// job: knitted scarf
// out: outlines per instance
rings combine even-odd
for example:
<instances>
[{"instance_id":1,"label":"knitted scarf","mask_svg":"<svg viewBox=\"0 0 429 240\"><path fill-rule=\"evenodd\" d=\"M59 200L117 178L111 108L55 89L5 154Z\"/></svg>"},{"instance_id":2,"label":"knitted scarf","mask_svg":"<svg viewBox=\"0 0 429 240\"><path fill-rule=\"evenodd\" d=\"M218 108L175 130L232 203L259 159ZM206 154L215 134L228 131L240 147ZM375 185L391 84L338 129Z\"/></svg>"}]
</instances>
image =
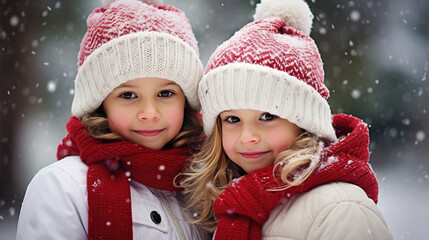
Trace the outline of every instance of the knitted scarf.
<instances>
[{"instance_id":1,"label":"knitted scarf","mask_svg":"<svg viewBox=\"0 0 429 240\"><path fill-rule=\"evenodd\" d=\"M88 239L133 239L130 186L129 181L131 179L147 186L158 189L172 191L180 190L175 187L173 183L175 176L182 171L189 156L187 148L178 148L166 150L152 150L128 141L123 141L108 143L103 143L92 137L77 118L71 117L66 125L68 134L58 147L57 154L58 161L66 156L77 155L89 166L87 174L88 208L88 218L89 224Z\"/></svg>"},{"instance_id":2,"label":"knitted scarf","mask_svg":"<svg viewBox=\"0 0 429 240\"><path fill-rule=\"evenodd\" d=\"M268 219L272 209L283 203L294 195L308 191L317 186L334 181L341 181L355 184L363 189L372 200L377 204L378 190L378 184L373 171L368 163L369 157L368 145L369 141L368 129L365 123L359 119L348 115L341 114L333 116L333 125L340 140L326 148L322 151L320 167L301 185L292 187L282 191L266 191L270 189L282 186L280 180L273 177L273 166L258 170L232 181L216 200L214 204L214 211L218 220L218 225L215 234L215 239L261 239L261 232L262 226Z\"/></svg>"}]
</instances>

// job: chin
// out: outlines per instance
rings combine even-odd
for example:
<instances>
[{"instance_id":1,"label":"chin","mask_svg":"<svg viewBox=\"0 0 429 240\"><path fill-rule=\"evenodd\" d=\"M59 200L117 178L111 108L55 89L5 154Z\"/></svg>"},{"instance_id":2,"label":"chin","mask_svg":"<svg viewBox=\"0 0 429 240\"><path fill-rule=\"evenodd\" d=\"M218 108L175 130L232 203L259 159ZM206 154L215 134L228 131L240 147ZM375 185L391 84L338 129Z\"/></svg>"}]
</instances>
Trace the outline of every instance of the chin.
<instances>
[{"instance_id":1,"label":"chin","mask_svg":"<svg viewBox=\"0 0 429 240\"><path fill-rule=\"evenodd\" d=\"M154 150L161 150L164 146L163 144L162 146L159 144L150 144L140 143L138 144L146 148L148 148Z\"/></svg>"}]
</instances>

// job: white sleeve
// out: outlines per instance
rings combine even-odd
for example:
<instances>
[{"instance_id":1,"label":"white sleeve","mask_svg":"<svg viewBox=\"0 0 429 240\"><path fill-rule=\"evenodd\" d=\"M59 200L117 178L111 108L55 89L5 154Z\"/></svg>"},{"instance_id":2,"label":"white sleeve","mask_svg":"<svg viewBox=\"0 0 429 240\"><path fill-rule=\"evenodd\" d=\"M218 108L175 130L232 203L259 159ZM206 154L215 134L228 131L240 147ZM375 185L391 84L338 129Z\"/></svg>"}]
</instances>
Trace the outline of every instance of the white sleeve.
<instances>
[{"instance_id":1,"label":"white sleeve","mask_svg":"<svg viewBox=\"0 0 429 240\"><path fill-rule=\"evenodd\" d=\"M68 239L70 240L87 239L87 206L85 192L86 185L82 186L82 182L86 183L86 178L86 174L78 177L85 177L85 178L80 184L75 180L76 176L74 176L57 166L57 162L39 171L30 183L26 191L19 218L16 238L20 240L23 239L42 239L46 240L55 239Z\"/></svg>"},{"instance_id":2,"label":"white sleeve","mask_svg":"<svg viewBox=\"0 0 429 240\"><path fill-rule=\"evenodd\" d=\"M358 202L349 202L345 201L343 202L338 202L328 206L319 212L308 234L306 239L361 239L376 240L393 239L393 238L381 214L375 206L367 206Z\"/></svg>"}]
</instances>

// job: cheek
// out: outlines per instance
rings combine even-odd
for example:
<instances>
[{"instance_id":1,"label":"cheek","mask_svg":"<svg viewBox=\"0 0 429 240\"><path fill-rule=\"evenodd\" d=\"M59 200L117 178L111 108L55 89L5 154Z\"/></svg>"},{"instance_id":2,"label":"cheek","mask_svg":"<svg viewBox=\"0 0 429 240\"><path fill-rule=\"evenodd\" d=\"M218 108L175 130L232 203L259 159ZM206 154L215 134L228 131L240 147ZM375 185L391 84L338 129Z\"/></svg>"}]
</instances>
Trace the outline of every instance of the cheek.
<instances>
[{"instance_id":1,"label":"cheek","mask_svg":"<svg viewBox=\"0 0 429 240\"><path fill-rule=\"evenodd\" d=\"M184 118L184 112L183 108L173 108L175 109L170 109L166 111L165 116L165 118L170 124L175 131L179 132L183 124Z\"/></svg>"},{"instance_id":2,"label":"cheek","mask_svg":"<svg viewBox=\"0 0 429 240\"><path fill-rule=\"evenodd\" d=\"M231 160L232 159L233 159L232 155L233 151L234 141L233 135L226 131L222 131L222 146L225 152Z\"/></svg>"},{"instance_id":3,"label":"cheek","mask_svg":"<svg viewBox=\"0 0 429 240\"><path fill-rule=\"evenodd\" d=\"M275 158L281 152L286 150L290 148L290 146L294 140L296 138L295 137L288 134L285 134L279 131L274 131L269 134L268 138L267 138L273 148L275 153Z\"/></svg>"},{"instance_id":4,"label":"cheek","mask_svg":"<svg viewBox=\"0 0 429 240\"><path fill-rule=\"evenodd\" d=\"M110 127L112 131L117 132L122 130L128 128L129 125L131 121L131 117L130 114L125 111L121 111L120 108L117 111L109 112L107 115L109 126Z\"/></svg>"}]
</instances>

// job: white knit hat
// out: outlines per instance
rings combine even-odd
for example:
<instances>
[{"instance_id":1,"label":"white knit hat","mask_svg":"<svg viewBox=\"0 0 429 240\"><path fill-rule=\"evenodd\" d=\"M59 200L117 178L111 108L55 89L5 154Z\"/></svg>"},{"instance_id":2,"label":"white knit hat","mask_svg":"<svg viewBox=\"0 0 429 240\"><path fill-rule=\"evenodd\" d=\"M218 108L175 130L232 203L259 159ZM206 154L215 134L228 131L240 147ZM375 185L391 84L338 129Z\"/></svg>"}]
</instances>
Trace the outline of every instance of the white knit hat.
<instances>
[{"instance_id":1,"label":"white knit hat","mask_svg":"<svg viewBox=\"0 0 429 240\"><path fill-rule=\"evenodd\" d=\"M198 46L189 21L179 9L169 5L151 5L138 0L102 0L104 6L96 9L90 14L87 20L88 29L82 41L79 56L79 68L75 83L75 94L72 105L72 115L79 118L96 110L113 90L121 84L133 79L149 77L157 77L173 81L181 87L191 107L196 110L200 109L197 90L198 83L203 73L203 67L199 57ZM162 2L158 0L145 0L146 2L156 4Z\"/></svg>"},{"instance_id":2,"label":"white knit hat","mask_svg":"<svg viewBox=\"0 0 429 240\"><path fill-rule=\"evenodd\" d=\"M207 137L212 134L217 116L223 111L233 109L251 109L268 112L288 120L309 132L331 141L336 141L336 136L332 124L330 108L327 101L329 91L324 84L324 77L323 64L316 45L308 35L311 31L312 15L308 5L302 0L264 0L258 5L254 16L255 21L245 26L217 48L210 58L204 75L199 86L199 98L201 103L204 128Z\"/></svg>"}]
</instances>

